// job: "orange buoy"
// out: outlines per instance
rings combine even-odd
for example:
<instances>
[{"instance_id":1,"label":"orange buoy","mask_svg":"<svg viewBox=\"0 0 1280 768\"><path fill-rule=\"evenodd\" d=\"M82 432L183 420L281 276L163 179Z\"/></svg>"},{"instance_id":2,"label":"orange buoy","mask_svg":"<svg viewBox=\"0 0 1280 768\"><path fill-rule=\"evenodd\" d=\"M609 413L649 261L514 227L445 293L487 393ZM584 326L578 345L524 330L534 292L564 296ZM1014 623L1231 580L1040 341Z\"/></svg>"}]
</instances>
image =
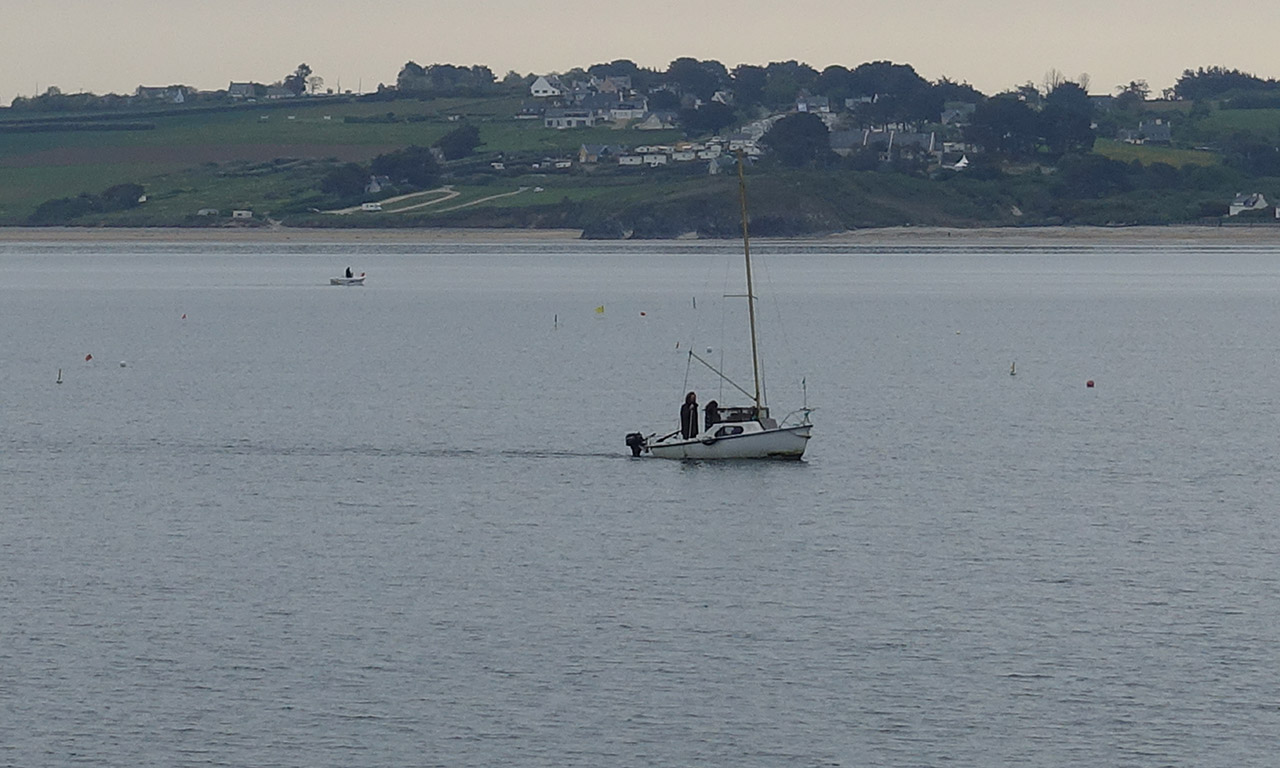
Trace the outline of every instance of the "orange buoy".
<instances>
[{"instance_id":1,"label":"orange buoy","mask_svg":"<svg viewBox=\"0 0 1280 768\"><path fill-rule=\"evenodd\" d=\"M85 358L84 358L86 362L92 360L93 358L92 354L86 354Z\"/></svg>"}]
</instances>

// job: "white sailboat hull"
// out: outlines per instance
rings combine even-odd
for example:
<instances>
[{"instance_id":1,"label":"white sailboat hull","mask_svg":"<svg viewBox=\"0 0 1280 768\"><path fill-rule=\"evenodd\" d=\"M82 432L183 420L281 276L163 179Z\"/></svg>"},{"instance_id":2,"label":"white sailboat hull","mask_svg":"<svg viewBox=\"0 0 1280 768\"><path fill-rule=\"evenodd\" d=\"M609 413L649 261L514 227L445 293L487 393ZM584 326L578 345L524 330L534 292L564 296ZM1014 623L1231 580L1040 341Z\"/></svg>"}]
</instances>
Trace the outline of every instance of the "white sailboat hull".
<instances>
[{"instance_id":1,"label":"white sailboat hull","mask_svg":"<svg viewBox=\"0 0 1280 768\"><path fill-rule=\"evenodd\" d=\"M802 458L813 426L807 423L794 426L748 431L735 435L717 436L712 432L690 439L676 438L646 444L648 451L654 457L668 459L691 460L744 459L788 459L797 460Z\"/></svg>"}]
</instances>

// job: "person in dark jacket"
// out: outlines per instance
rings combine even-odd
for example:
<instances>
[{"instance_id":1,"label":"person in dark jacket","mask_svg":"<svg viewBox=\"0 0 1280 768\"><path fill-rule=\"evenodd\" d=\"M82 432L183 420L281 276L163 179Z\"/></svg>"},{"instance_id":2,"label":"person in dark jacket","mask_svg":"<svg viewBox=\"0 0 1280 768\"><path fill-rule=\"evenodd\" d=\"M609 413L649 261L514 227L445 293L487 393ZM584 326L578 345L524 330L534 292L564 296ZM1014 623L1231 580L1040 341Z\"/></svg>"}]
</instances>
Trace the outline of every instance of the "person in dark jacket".
<instances>
[{"instance_id":1,"label":"person in dark jacket","mask_svg":"<svg viewBox=\"0 0 1280 768\"><path fill-rule=\"evenodd\" d=\"M720 421L717 401L713 400L708 402L704 409L705 429L709 430Z\"/></svg>"},{"instance_id":2,"label":"person in dark jacket","mask_svg":"<svg viewBox=\"0 0 1280 768\"><path fill-rule=\"evenodd\" d=\"M695 437L698 432L698 406L695 393L691 391L686 396L685 401L681 408L680 413L681 433L683 438L688 439Z\"/></svg>"}]
</instances>

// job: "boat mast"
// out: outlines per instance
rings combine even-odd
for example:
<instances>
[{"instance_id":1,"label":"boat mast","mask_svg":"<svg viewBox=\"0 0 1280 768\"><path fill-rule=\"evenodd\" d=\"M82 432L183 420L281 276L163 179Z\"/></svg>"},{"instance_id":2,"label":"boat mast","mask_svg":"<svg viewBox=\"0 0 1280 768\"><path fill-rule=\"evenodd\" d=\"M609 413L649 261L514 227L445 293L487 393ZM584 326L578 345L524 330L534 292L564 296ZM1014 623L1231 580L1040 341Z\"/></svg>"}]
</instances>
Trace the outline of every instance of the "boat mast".
<instances>
[{"instance_id":1,"label":"boat mast","mask_svg":"<svg viewBox=\"0 0 1280 768\"><path fill-rule=\"evenodd\" d=\"M763 416L765 405L763 401L760 379L758 348L755 312L755 303L749 243L748 222L743 152L739 149L737 153L742 229L746 277L747 295L755 392L754 397L758 416Z\"/></svg>"}]
</instances>

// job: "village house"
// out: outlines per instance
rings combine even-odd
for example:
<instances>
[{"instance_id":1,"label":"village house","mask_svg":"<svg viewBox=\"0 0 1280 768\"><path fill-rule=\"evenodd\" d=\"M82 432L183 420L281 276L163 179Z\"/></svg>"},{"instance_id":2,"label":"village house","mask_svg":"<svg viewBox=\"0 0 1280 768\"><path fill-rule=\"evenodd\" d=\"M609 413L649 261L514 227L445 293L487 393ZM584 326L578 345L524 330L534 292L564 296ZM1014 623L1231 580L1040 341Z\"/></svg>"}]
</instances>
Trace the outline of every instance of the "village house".
<instances>
[{"instance_id":1,"label":"village house","mask_svg":"<svg viewBox=\"0 0 1280 768\"><path fill-rule=\"evenodd\" d=\"M575 107L571 108L548 108L543 117L544 127L561 130L566 129L584 127L592 127L600 123L600 118L589 109Z\"/></svg>"},{"instance_id":2,"label":"village house","mask_svg":"<svg viewBox=\"0 0 1280 768\"><path fill-rule=\"evenodd\" d=\"M598 92L603 93L626 94L632 90L632 82L630 76L611 76L598 81L594 77L592 82Z\"/></svg>"},{"instance_id":3,"label":"village house","mask_svg":"<svg viewBox=\"0 0 1280 768\"><path fill-rule=\"evenodd\" d=\"M829 98L823 96L815 96L804 93L796 99L795 108L796 112L803 113L830 113L830 108Z\"/></svg>"},{"instance_id":4,"label":"village house","mask_svg":"<svg viewBox=\"0 0 1280 768\"><path fill-rule=\"evenodd\" d=\"M150 87L139 85L134 93L138 99L154 101L162 101L174 104L181 104L185 103L187 96L194 91L184 86Z\"/></svg>"},{"instance_id":5,"label":"village house","mask_svg":"<svg viewBox=\"0 0 1280 768\"><path fill-rule=\"evenodd\" d=\"M964 102L949 102L944 105L944 109L940 116L940 121L943 125L956 126L963 126L968 124L976 109L976 103Z\"/></svg>"},{"instance_id":6,"label":"village house","mask_svg":"<svg viewBox=\"0 0 1280 768\"><path fill-rule=\"evenodd\" d=\"M1170 144L1172 140L1170 123L1162 118L1156 118L1149 120L1142 120L1136 129L1131 128L1118 130L1117 139L1126 143L1139 145L1144 144Z\"/></svg>"},{"instance_id":7,"label":"village house","mask_svg":"<svg viewBox=\"0 0 1280 768\"><path fill-rule=\"evenodd\" d=\"M539 76L530 87L530 92L533 97L538 98L552 98L561 96L565 93L565 89L558 76L551 75L549 76Z\"/></svg>"},{"instance_id":8,"label":"village house","mask_svg":"<svg viewBox=\"0 0 1280 768\"><path fill-rule=\"evenodd\" d=\"M616 121L643 119L647 113L647 100L640 98L626 99L613 103L609 108L609 116L611 120Z\"/></svg>"},{"instance_id":9,"label":"village house","mask_svg":"<svg viewBox=\"0 0 1280 768\"><path fill-rule=\"evenodd\" d=\"M633 127L638 130L667 130L676 127L677 119L676 113L671 111L654 111L648 113L637 123Z\"/></svg>"},{"instance_id":10,"label":"village house","mask_svg":"<svg viewBox=\"0 0 1280 768\"><path fill-rule=\"evenodd\" d=\"M258 95L258 84L250 82L236 82L232 81L229 86L227 92L228 97L235 100L250 99L255 99Z\"/></svg>"},{"instance_id":11,"label":"village house","mask_svg":"<svg viewBox=\"0 0 1280 768\"><path fill-rule=\"evenodd\" d=\"M621 149L607 145L601 144L582 144L579 150L578 159L579 164L596 164L621 153Z\"/></svg>"},{"instance_id":12,"label":"village house","mask_svg":"<svg viewBox=\"0 0 1280 768\"><path fill-rule=\"evenodd\" d=\"M519 120L542 120L546 107L545 103L534 101L527 101L522 103L520 110L514 117Z\"/></svg>"},{"instance_id":13,"label":"village house","mask_svg":"<svg viewBox=\"0 0 1280 768\"><path fill-rule=\"evenodd\" d=\"M1253 193L1238 193L1229 205L1228 216L1236 216L1247 211L1262 210L1267 208L1268 204L1264 196L1260 193L1255 192Z\"/></svg>"}]
</instances>

